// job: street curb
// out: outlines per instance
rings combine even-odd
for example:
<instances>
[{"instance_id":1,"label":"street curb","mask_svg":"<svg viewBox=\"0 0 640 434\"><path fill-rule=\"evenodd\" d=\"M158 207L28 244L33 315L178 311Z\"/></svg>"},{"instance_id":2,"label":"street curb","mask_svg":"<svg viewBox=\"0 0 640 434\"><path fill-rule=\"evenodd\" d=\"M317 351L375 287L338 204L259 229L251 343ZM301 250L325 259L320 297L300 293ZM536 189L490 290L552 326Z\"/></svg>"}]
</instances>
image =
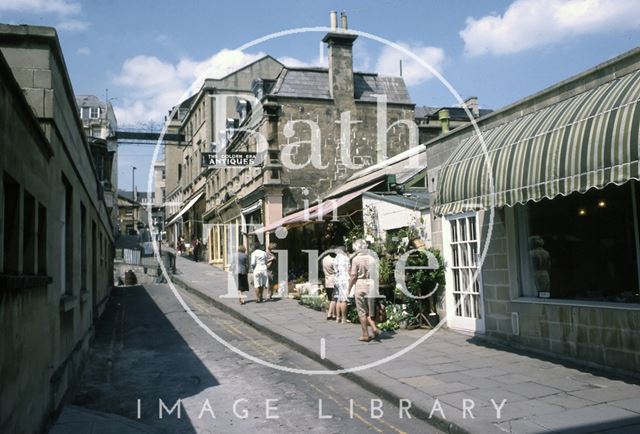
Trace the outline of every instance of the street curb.
<instances>
[{"instance_id":1,"label":"street curb","mask_svg":"<svg viewBox=\"0 0 640 434\"><path fill-rule=\"evenodd\" d=\"M234 309L229 309L226 304L191 286L177 276L172 275L172 281L178 286L193 294L229 315L244 322L264 334L272 338L276 338L280 342L331 370L340 370L345 368L327 359L320 358L318 354L291 339L268 328ZM438 429L451 434L473 434L472 432L450 421L434 415L429 418L430 409L421 407L412 401L411 411L413 415ZM357 373L346 373L340 375L369 391L388 401L395 406L403 398L379 386Z\"/></svg>"}]
</instances>

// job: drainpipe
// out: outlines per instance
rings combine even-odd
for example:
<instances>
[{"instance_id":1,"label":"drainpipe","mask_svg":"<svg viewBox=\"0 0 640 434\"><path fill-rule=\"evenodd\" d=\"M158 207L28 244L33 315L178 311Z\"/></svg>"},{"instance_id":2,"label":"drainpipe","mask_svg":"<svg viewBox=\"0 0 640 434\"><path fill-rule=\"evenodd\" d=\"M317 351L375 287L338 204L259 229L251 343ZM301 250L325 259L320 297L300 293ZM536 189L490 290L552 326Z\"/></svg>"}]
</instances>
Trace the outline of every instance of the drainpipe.
<instances>
[{"instance_id":1,"label":"drainpipe","mask_svg":"<svg viewBox=\"0 0 640 434\"><path fill-rule=\"evenodd\" d=\"M447 109L443 109L438 112L438 118L440 122L441 126L442 134L445 134L449 132L449 123L450 117L449 112Z\"/></svg>"}]
</instances>

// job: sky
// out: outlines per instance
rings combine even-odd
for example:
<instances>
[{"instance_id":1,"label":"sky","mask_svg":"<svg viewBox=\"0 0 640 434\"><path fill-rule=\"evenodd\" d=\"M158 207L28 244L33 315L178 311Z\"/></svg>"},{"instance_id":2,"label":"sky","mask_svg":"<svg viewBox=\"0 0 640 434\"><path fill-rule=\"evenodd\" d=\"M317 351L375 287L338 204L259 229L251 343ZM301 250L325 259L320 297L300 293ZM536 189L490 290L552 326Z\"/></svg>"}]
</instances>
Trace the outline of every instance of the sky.
<instances>
[{"instance_id":1,"label":"sky","mask_svg":"<svg viewBox=\"0 0 640 434\"><path fill-rule=\"evenodd\" d=\"M146 0L0 0L0 23L53 26L57 29L75 94L94 94L104 100L108 97L115 108L119 127L146 128L161 126L166 114L202 76L219 77L268 53L291 66L324 64L327 50L321 50L322 32L290 35L259 44L240 53L237 48L259 37L293 28L329 26L329 10L346 11L350 28L378 36L400 44L418 56L444 77L462 97L477 96L482 108L498 109L636 47L640 36L640 0L448 0L347 0L339 1L283 0L262 1ZM354 46L354 66L357 70L399 75L399 60L403 57L403 76L416 105L449 106L458 104L456 98L428 69L394 49L360 36ZM139 190L146 190L153 146L124 145L119 148L119 183L121 188L131 189L133 165L137 167L135 181Z\"/></svg>"}]
</instances>

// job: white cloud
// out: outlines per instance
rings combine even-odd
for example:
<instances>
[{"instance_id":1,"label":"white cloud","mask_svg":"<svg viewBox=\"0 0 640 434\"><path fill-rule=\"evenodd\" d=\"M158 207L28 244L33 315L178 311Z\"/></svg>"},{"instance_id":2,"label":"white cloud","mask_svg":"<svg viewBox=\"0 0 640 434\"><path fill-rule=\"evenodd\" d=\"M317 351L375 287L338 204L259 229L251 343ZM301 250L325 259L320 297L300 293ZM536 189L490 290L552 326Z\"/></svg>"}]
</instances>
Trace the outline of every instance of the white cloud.
<instances>
[{"instance_id":1,"label":"white cloud","mask_svg":"<svg viewBox=\"0 0 640 434\"><path fill-rule=\"evenodd\" d=\"M73 19L66 19L57 24L56 28L59 30L73 32L81 32L86 30L89 26L89 22Z\"/></svg>"},{"instance_id":2,"label":"white cloud","mask_svg":"<svg viewBox=\"0 0 640 434\"><path fill-rule=\"evenodd\" d=\"M284 57L279 57L277 60L284 64L285 66L294 68L301 67L308 67L319 66L319 65L308 62L292 57L286 56L282 56Z\"/></svg>"},{"instance_id":3,"label":"white cloud","mask_svg":"<svg viewBox=\"0 0 640 434\"><path fill-rule=\"evenodd\" d=\"M114 104L119 124L124 125L147 123L161 123L170 109L177 104L188 89L190 94L197 90L201 85L200 77L213 78L221 78L237 69L263 57L263 53L250 54L235 50L224 49L204 61L196 61L186 58L181 59L175 64L163 61L154 56L137 55L124 61L120 74L114 78L114 83L121 87L123 95L116 95L117 99Z\"/></svg>"},{"instance_id":4,"label":"white cloud","mask_svg":"<svg viewBox=\"0 0 640 434\"><path fill-rule=\"evenodd\" d=\"M459 33L465 43L465 53L474 56L488 53L497 55L517 53L534 47L556 43L575 35L599 33L640 27L640 2L636 0L515 0L502 15L490 15L477 19L469 17L466 22L466 27Z\"/></svg>"},{"instance_id":5,"label":"white cloud","mask_svg":"<svg viewBox=\"0 0 640 434\"><path fill-rule=\"evenodd\" d=\"M90 48L88 47L81 47L77 50L77 54L79 55L88 56L92 54L92 52Z\"/></svg>"},{"instance_id":6,"label":"white cloud","mask_svg":"<svg viewBox=\"0 0 640 434\"><path fill-rule=\"evenodd\" d=\"M402 60L402 68L404 81L409 86L417 85L433 77L431 71L413 58L406 55L395 48L386 45L381 51L376 63L376 71L381 74L398 76L400 71L400 60ZM436 47L425 46L418 44L412 46L402 43L397 43L401 46L413 53L430 66L436 71L440 72L445 58L445 54L443 49Z\"/></svg>"},{"instance_id":7,"label":"white cloud","mask_svg":"<svg viewBox=\"0 0 640 434\"><path fill-rule=\"evenodd\" d=\"M359 71L369 71L370 67L371 59L370 54L366 46L361 42L363 41L359 41L354 44L353 49L353 58L354 70Z\"/></svg>"},{"instance_id":8,"label":"white cloud","mask_svg":"<svg viewBox=\"0 0 640 434\"><path fill-rule=\"evenodd\" d=\"M38 13L55 13L62 16L78 14L81 9L81 5L77 2L65 0L0 0L0 10L4 11Z\"/></svg>"}]
</instances>

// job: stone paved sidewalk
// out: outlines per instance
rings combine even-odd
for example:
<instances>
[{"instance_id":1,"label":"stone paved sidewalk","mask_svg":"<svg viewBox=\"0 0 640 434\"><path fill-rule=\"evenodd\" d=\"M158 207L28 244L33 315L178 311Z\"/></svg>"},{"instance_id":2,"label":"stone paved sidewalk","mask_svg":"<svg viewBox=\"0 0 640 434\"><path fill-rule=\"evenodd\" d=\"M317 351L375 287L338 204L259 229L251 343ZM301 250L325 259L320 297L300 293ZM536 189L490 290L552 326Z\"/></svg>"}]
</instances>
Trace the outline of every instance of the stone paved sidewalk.
<instances>
[{"instance_id":1,"label":"stone paved sidewalk","mask_svg":"<svg viewBox=\"0 0 640 434\"><path fill-rule=\"evenodd\" d=\"M523 355L473 341L469 337L443 328L412 350L387 363L348 374L349 378L394 403L402 399L410 400L412 415L427 418L431 412L435 426L454 432L490 433L497 432L532 433L566 432L575 433L605 432L610 433L640 433L640 385L567 366L530 355ZM259 304L252 302L251 292L247 304L241 306L236 299L220 298L226 291L227 273L205 264L177 258L178 273L173 281L282 342L322 363L329 369L350 368L379 360L407 347L425 334L425 330L401 331L386 334L379 342L363 343L357 341L359 326L326 321L324 314L299 305L295 300L286 299ZM320 359L321 338L325 338L326 358ZM499 419L492 399L498 405L506 399ZM473 418L462 410L472 405ZM436 398L442 410L438 411Z\"/></svg>"},{"instance_id":2,"label":"stone paved sidewalk","mask_svg":"<svg viewBox=\"0 0 640 434\"><path fill-rule=\"evenodd\" d=\"M49 434L111 434L115 433L122 434L155 434L161 432L150 427L118 415L96 411L85 408L72 405L65 405L58 419L49 432Z\"/></svg>"}]
</instances>

